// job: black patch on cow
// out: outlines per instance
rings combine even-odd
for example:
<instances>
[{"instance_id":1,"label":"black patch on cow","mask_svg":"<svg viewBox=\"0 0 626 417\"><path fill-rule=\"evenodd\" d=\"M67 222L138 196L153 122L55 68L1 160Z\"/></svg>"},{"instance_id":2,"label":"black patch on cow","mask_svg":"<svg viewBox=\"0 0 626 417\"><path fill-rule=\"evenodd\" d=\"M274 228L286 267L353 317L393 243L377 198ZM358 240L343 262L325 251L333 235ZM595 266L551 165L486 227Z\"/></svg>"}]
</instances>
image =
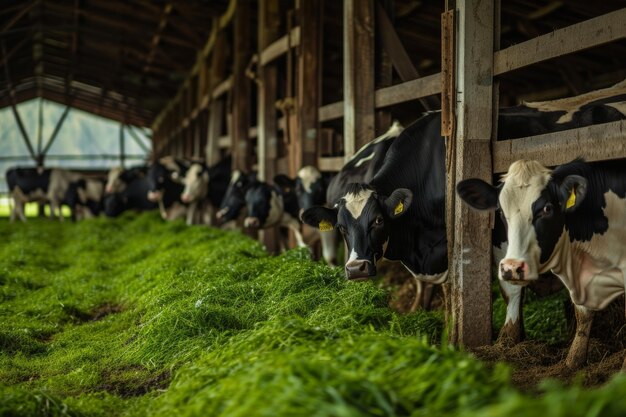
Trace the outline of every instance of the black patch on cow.
<instances>
[{"instance_id":1,"label":"black patch on cow","mask_svg":"<svg viewBox=\"0 0 626 417\"><path fill-rule=\"evenodd\" d=\"M609 190L613 192L620 198L626 198L626 165L624 160L615 160L592 164L587 163L582 160L577 160L558 167L552 172L552 192L556 197L561 190L556 188L570 175L579 175L587 180L586 195L581 205L575 211L565 213L565 225L571 241L590 241L594 234L603 234L608 230L609 224L603 211L606 206L606 201L604 196Z\"/></svg>"},{"instance_id":2,"label":"black patch on cow","mask_svg":"<svg viewBox=\"0 0 626 417\"><path fill-rule=\"evenodd\" d=\"M209 177L208 190L208 198L211 204L215 207L219 207L225 196L229 185L232 161L232 157L229 155L224 158L214 165L208 168Z\"/></svg>"},{"instance_id":3,"label":"black patch on cow","mask_svg":"<svg viewBox=\"0 0 626 417\"><path fill-rule=\"evenodd\" d=\"M237 181L229 183L224 196L219 207L220 211L223 211L223 214L219 221L224 223L238 218L241 212L246 205L245 194L250 185L256 182L256 172L248 174L241 173Z\"/></svg>"},{"instance_id":4,"label":"black patch on cow","mask_svg":"<svg viewBox=\"0 0 626 417\"><path fill-rule=\"evenodd\" d=\"M557 185L552 183L541 192L540 196L532 205L532 209L533 217L532 221L541 251L540 261L542 264L548 261L562 233L564 225L565 219L564 213L560 208Z\"/></svg>"},{"instance_id":5,"label":"black patch on cow","mask_svg":"<svg viewBox=\"0 0 626 417\"><path fill-rule=\"evenodd\" d=\"M272 195L272 191L276 193L276 198L279 198L278 190L266 183L257 181L249 186L245 194L245 199L249 217L254 217L259 219L260 225L261 228L265 227L269 214Z\"/></svg>"}]
</instances>

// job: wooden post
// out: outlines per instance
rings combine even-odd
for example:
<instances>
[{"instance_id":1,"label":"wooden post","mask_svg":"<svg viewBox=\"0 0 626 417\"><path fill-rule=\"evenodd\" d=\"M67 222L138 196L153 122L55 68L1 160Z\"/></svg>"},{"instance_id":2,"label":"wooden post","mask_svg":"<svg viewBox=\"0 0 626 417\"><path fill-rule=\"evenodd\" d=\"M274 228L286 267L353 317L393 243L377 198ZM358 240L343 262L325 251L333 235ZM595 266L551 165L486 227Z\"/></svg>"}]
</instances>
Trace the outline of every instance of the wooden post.
<instances>
[{"instance_id":1,"label":"wooden post","mask_svg":"<svg viewBox=\"0 0 626 417\"><path fill-rule=\"evenodd\" d=\"M250 126L250 116L251 80L246 76L245 71L252 55L251 40L251 31L250 6L249 2L240 2L235 12L234 32L234 59L232 95L232 103L231 131L231 146L233 157L233 168L248 172L251 168L252 162L251 147L248 133Z\"/></svg>"},{"instance_id":2,"label":"wooden post","mask_svg":"<svg viewBox=\"0 0 626 417\"><path fill-rule=\"evenodd\" d=\"M316 0L301 0L299 11L300 33L300 42L297 69L297 94L298 134L295 140L298 151L295 167L317 164L317 145L319 136L318 111L321 101L321 47L322 39L321 28L322 24L321 19L323 14L322 3Z\"/></svg>"},{"instance_id":3,"label":"wooden post","mask_svg":"<svg viewBox=\"0 0 626 417\"><path fill-rule=\"evenodd\" d=\"M492 173L490 142L492 131L492 102L494 9L492 0L457 0L456 71L456 118L455 131L447 146L453 146L450 157L454 175L449 175L448 195L454 201L449 201L448 226L452 228L454 240L449 258L452 326L450 336L452 342L471 347L489 344L491 340L491 235L489 214L472 210L449 190L460 180L473 177L491 181Z\"/></svg>"},{"instance_id":4,"label":"wooden post","mask_svg":"<svg viewBox=\"0 0 626 417\"><path fill-rule=\"evenodd\" d=\"M346 160L350 157L362 146L374 139L375 131L374 61L375 57L374 44L374 5L373 0L344 0L343 28L344 52L343 72L344 76L344 150Z\"/></svg>"},{"instance_id":5,"label":"wooden post","mask_svg":"<svg viewBox=\"0 0 626 417\"><path fill-rule=\"evenodd\" d=\"M260 82L258 96L258 136L257 140L259 176L264 181L272 182L274 177L277 173L278 143L277 126L277 111L275 106L277 97L277 69L275 64L270 63L264 66L259 65L259 78ZM258 47L259 57L263 50L278 38L280 23L279 4L278 0L259 0ZM269 252L277 252L279 248L278 241L278 232L276 228L264 230L260 237Z\"/></svg>"},{"instance_id":6,"label":"wooden post","mask_svg":"<svg viewBox=\"0 0 626 417\"><path fill-rule=\"evenodd\" d=\"M120 166L124 168L125 160L125 143L124 128L124 124L120 123L119 135L120 153Z\"/></svg>"},{"instance_id":7,"label":"wooden post","mask_svg":"<svg viewBox=\"0 0 626 417\"><path fill-rule=\"evenodd\" d=\"M218 99L213 99L209 107L208 136L206 150L206 163L212 165L218 162L220 155L218 143L222 130L222 126L224 115L224 101L219 97Z\"/></svg>"}]
</instances>

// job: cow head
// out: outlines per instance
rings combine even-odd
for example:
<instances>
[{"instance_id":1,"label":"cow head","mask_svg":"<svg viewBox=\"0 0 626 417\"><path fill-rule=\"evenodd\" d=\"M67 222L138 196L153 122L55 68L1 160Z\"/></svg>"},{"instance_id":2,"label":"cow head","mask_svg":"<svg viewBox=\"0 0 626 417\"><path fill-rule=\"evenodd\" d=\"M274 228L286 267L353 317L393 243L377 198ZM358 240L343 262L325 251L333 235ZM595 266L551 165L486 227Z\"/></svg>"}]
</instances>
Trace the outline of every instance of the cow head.
<instances>
[{"instance_id":1,"label":"cow head","mask_svg":"<svg viewBox=\"0 0 626 417\"><path fill-rule=\"evenodd\" d=\"M244 227L249 228L264 228L276 225L283 215L284 209L284 203L282 197L277 189L264 182L255 182L248 187L245 194L245 201L247 209L247 216L244 220Z\"/></svg>"},{"instance_id":2,"label":"cow head","mask_svg":"<svg viewBox=\"0 0 626 417\"><path fill-rule=\"evenodd\" d=\"M238 170L234 170L231 175L231 179L216 216L218 224L222 224L237 219L246 204L245 197L245 193L248 186L256 180L256 173L246 174Z\"/></svg>"},{"instance_id":3,"label":"cow head","mask_svg":"<svg viewBox=\"0 0 626 417\"><path fill-rule=\"evenodd\" d=\"M157 202L162 201L165 184L171 174L169 170L161 163L157 161L149 169L147 178L149 185L149 189L147 197L149 201L153 202Z\"/></svg>"},{"instance_id":4,"label":"cow head","mask_svg":"<svg viewBox=\"0 0 626 417\"><path fill-rule=\"evenodd\" d=\"M305 166L298 171L295 180L283 175L279 175L274 178L275 183L284 190L295 190L299 208L301 213L305 210L317 205L323 205L326 200L326 192L327 184L320 171L316 168L312 166Z\"/></svg>"},{"instance_id":5,"label":"cow head","mask_svg":"<svg viewBox=\"0 0 626 417\"><path fill-rule=\"evenodd\" d=\"M105 192L108 194L120 192L124 191L126 184L122 179L122 175L124 172L124 168L120 167L114 167L108 172L107 181L105 188Z\"/></svg>"},{"instance_id":6,"label":"cow head","mask_svg":"<svg viewBox=\"0 0 626 417\"><path fill-rule=\"evenodd\" d=\"M185 187L181 196L181 200L185 203L196 201L205 198L207 194L209 181L209 175L208 168L202 164L195 163L188 168L184 181L184 185Z\"/></svg>"},{"instance_id":7,"label":"cow head","mask_svg":"<svg viewBox=\"0 0 626 417\"><path fill-rule=\"evenodd\" d=\"M413 193L409 190L401 188L394 191L388 196L379 195L370 186L363 184L350 184L347 189L347 193L342 197L334 208L314 207L304 211L302 215L302 221L323 231L330 231L337 228L343 236L347 246L349 257L345 266L346 278L351 279L361 279L376 275L376 263L384 256L389 240L391 225L396 219L406 213L411 203Z\"/></svg>"},{"instance_id":8,"label":"cow head","mask_svg":"<svg viewBox=\"0 0 626 417\"><path fill-rule=\"evenodd\" d=\"M546 264L558 251L558 244L564 232L566 213L572 212L578 209L585 198L587 187L587 179L577 175L569 175L559 180L552 177L551 171L536 161L519 160L511 165L507 174L502 177L500 187L495 187L479 179L469 179L457 183L457 191L460 197L473 208L480 210L498 209L506 226L508 243L507 253L499 266L499 279L523 285L538 279L542 264Z\"/></svg>"}]
</instances>

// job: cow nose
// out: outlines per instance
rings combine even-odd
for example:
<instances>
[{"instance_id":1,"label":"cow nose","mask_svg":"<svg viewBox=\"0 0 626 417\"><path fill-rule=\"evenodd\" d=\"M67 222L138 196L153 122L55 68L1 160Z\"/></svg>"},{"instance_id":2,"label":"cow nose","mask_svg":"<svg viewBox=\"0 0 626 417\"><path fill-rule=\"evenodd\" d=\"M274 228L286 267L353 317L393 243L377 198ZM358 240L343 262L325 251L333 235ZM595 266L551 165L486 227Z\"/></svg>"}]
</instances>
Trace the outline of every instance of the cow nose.
<instances>
[{"instance_id":1,"label":"cow nose","mask_svg":"<svg viewBox=\"0 0 626 417\"><path fill-rule=\"evenodd\" d=\"M524 278L528 276L528 265L524 261L516 259L503 259L500 263L500 279L505 281L509 281L524 280Z\"/></svg>"},{"instance_id":2,"label":"cow nose","mask_svg":"<svg viewBox=\"0 0 626 417\"><path fill-rule=\"evenodd\" d=\"M182 194L181 197L182 202L188 203L190 200L190 196L187 194Z\"/></svg>"},{"instance_id":3,"label":"cow nose","mask_svg":"<svg viewBox=\"0 0 626 417\"><path fill-rule=\"evenodd\" d=\"M345 270L347 279L353 280L367 278L376 275L376 270L374 265L370 261L366 260L361 260L357 259L349 262L345 265Z\"/></svg>"},{"instance_id":4,"label":"cow nose","mask_svg":"<svg viewBox=\"0 0 626 417\"><path fill-rule=\"evenodd\" d=\"M258 218L254 217L246 217L244 220L244 227L249 228L258 228L260 224L260 222Z\"/></svg>"},{"instance_id":5,"label":"cow nose","mask_svg":"<svg viewBox=\"0 0 626 417\"><path fill-rule=\"evenodd\" d=\"M112 187L110 186L106 186L105 191L105 192L110 194L111 192L112 194Z\"/></svg>"}]
</instances>

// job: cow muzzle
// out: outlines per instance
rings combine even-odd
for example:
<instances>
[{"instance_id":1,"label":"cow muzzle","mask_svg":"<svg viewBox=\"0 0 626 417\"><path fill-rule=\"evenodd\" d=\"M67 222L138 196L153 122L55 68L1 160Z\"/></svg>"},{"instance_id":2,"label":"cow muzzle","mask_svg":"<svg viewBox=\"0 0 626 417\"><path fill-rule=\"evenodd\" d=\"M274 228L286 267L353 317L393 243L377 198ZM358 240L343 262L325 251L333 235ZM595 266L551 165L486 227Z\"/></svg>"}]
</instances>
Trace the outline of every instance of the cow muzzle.
<instances>
[{"instance_id":1,"label":"cow muzzle","mask_svg":"<svg viewBox=\"0 0 626 417\"><path fill-rule=\"evenodd\" d=\"M254 217L246 217L244 220L244 227L249 228L259 228L260 226L260 221L258 218Z\"/></svg>"},{"instance_id":2,"label":"cow muzzle","mask_svg":"<svg viewBox=\"0 0 626 417\"><path fill-rule=\"evenodd\" d=\"M162 198L162 192L158 191L149 191L147 195L148 200L152 202L157 202L161 200Z\"/></svg>"},{"instance_id":3,"label":"cow muzzle","mask_svg":"<svg viewBox=\"0 0 626 417\"><path fill-rule=\"evenodd\" d=\"M368 260L357 259L346 263L345 268L346 278L350 280L362 280L376 275L376 268L374 264Z\"/></svg>"},{"instance_id":4,"label":"cow muzzle","mask_svg":"<svg viewBox=\"0 0 626 417\"><path fill-rule=\"evenodd\" d=\"M499 277L501 280L516 284L520 284L524 285L528 283L528 280L533 279L529 277L529 265L522 260L516 259L503 259L500 263Z\"/></svg>"},{"instance_id":5,"label":"cow muzzle","mask_svg":"<svg viewBox=\"0 0 626 417\"><path fill-rule=\"evenodd\" d=\"M189 203L191 200L191 196L189 194L185 193L184 192L181 196L181 201L185 203Z\"/></svg>"}]
</instances>

